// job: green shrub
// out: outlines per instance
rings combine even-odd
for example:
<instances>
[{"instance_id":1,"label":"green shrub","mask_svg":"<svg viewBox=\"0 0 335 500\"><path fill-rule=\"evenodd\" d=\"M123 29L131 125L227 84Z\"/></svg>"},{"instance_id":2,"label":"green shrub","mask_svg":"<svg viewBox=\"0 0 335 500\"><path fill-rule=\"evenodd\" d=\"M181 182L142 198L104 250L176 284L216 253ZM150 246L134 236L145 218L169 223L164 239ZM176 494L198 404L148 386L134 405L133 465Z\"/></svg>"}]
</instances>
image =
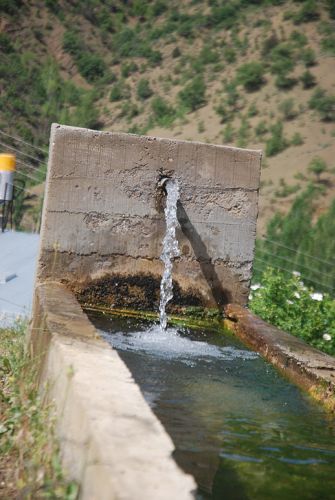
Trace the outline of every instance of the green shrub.
<instances>
[{"instance_id":1,"label":"green shrub","mask_svg":"<svg viewBox=\"0 0 335 500\"><path fill-rule=\"evenodd\" d=\"M326 3L329 11L329 15L331 19L335 19L335 1L333 0L327 0Z\"/></svg>"},{"instance_id":2,"label":"green shrub","mask_svg":"<svg viewBox=\"0 0 335 500\"><path fill-rule=\"evenodd\" d=\"M290 74L293 70L295 65L294 57L294 53L293 49L291 45L287 43L281 43L274 48L271 53L271 72L276 75L275 84L279 89L289 89L295 85L296 81Z\"/></svg>"},{"instance_id":3,"label":"green shrub","mask_svg":"<svg viewBox=\"0 0 335 500\"><path fill-rule=\"evenodd\" d=\"M320 182L320 178L321 174L327 171L327 165L325 161L322 158L318 157L314 157L310 162L308 166L308 171L316 175L317 181L318 182Z\"/></svg>"},{"instance_id":4,"label":"green shrub","mask_svg":"<svg viewBox=\"0 0 335 500\"><path fill-rule=\"evenodd\" d=\"M183 37L188 39L193 38L194 34L194 30L195 26L192 18L186 15L185 17L181 19L178 27L177 28L177 34Z\"/></svg>"},{"instance_id":5,"label":"green shrub","mask_svg":"<svg viewBox=\"0 0 335 500\"><path fill-rule=\"evenodd\" d=\"M219 53L211 48L210 45L205 44L201 50L198 57L199 61L204 65L219 63L220 57Z\"/></svg>"},{"instance_id":6,"label":"green shrub","mask_svg":"<svg viewBox=\"0 0 335 500\"><path fill-rule=\"evenodd\" d=\"M86 53L81 55L77 62L78 69L80 73L88 82L92 83L104 76L106 69L106 65L104 61L100 56L90 53Z\"/></svg>"},{"instance_id":7,"label":"green shrub","mask_svg":"<svg viewBox=\"0 0 335 500\"><path fill-rule=\"evenodd\" d=\"M290 36L290 40L298 47L302 47L307 44L308 40L308 39L305 34L304 34L296 30L292 32Z\"/></svg>"},{"instance_id":8,"label":"green shrub","mask_svg":"<svg viewBox=\"0 0 335 500\"><path fill-rule=\"evenodd\" d=\"M297 13L293 10L286 10L285 12L284 10L283 16L283 20L285 21L290 20L294 20L294 18L296 14Z\"/></svg>"},{"instance_id":9,"label":"green shrub","mask_svg":"<svg viewBox=\"0 0 335 500\"><path fill-rule=\"evenodd\" d=\"M205 95L206 91L206 87L204 79L200 74L199 76L195 77L192 81L181 90L178 95L179 99L184 106L190 110L194 111L199 108L206 104L206 99Z\"/></svg>"},{"instance_id":10,"label":"green shrub","mask_svg":"<svg viewBox=\"0 0 335 500\"><path fill-rule=\"evenodd\" d=\"M238 131L237 144L237 146L242 148L247 146L249 137L250 135L250 125L248 121L244 118L245 119L242 119L240 127Z\"/></svg>"},{"instance_id":11,"label":"green shrub","mask_svg":"<svg viewBox=\"0 0 335 500\"><path fill-rule=\"evenodd\" d=\"M292 45L288 43L279 43L271 52L271 72L278 75L281 74L286 74L290 72L294 69L295 64L294 59L294 51Z\"/></svg>"},{"instance_id":12,"label":"green shrub","mask_svg":"<svg viewBox=\"0 0 335 500\"><path fill-rule=\"evenodd\" d=\"M223 52L223 55L227 63L234 63L236 60L236 51L231 47L226 47Z\"/></svg>"},{"instance_id":13,"label":"green shrub","mask_svg":"<svg viewBox=\"0 0 335 500\"><path fill-rule=\"evenodd\" d=\"M153 65L159 64L162 60L162 54L157 50L152 49L150 41L142 38L141 34L134 29L127 26L116 33L113 37L113 45L116 55L122 58L125 57L142 57L147 58L149 62Z\"/></svg>"},{"instance_id":14,"label":"green shrub","mask_svg":"<svg viewBox=\"0 0 335 500\"><path fill-rule=\"evenodd\" d=\"M313 49L308 47L301 52L301 59L307 68L315 65L316 63L316 55Z\"/></svg>"},{"instance_id":15,"label":"green shrub","mask_svg":"<svg viewBox=\"0 0 335 500\"><path fill-rule=\"evenodd\" d=\"M321 40L321 46L323 51L328 53L329 51L330 55L335 55L335 36L334 27L332 22L321 21L318 26L318 30L321 35L323 35L323 38Z\"/></svg>"},{"instance_id":16,"label":"green shrub","mask_svg":"<svg viewBox=\"0 0 335 500\"><path fill-rule=\"evenodd\" d=\"M318 20L320 16L319 9L316 1L314 0L306 0L303 4L301 8L296 14L293 19L295 23L295 24L299 24L308 22L312 22Z\"/></svg>"},{"instance_id":17,"label":"green shrub","mask_svg":"<svg viewBox=\"0 0 335 500\"><path fill-rule=\"evenodd\" d=\"M235 27L236 28L231 31L231 40L233 44L239 51L241 55L245 55L249 44L248 43L248 35L249 34L245 33L243 39L240 38L238 34L238 29Z\"/></svg>"},{"instance_id":18,"label":"green shrub","mask_svg":"<svg viewBox=\"0 0 335 500\"><path fill-rule=\"evenodd\" d=\"M289 272L294 270L302 273L305 282L311 286L317 286L320 291L335 292L335 267L333 262L335 251L335 200L331 205L330 209L320 216L317 222L313 224L316 201L322 192L321 187L313 183L308 186L306 190L295 199L290 210L286 215L276 214L270 221L267 226L265 239L256 241L256 259L260 262L258 266L262 270L264 266L284 268Z\"/></svg>"},{"instance_id":19,"label":"green shrub","mask_svg":"<svg viewBox=\"0 0 335 500\"><path fill-rule=\"evenodd\" d=\"M158 17L162 15L168 8L168 6L164 0L158 0L152 5L151 10L152 14L154 17Z\"/></svg>"},{"instance_id":20,"label":"green shrub","mask_svg":"<svg viewBox=\"0 0 335 500\"><path fill-rule=\"evenodd\" d=\"M257 125L255 129L255 133L257 137L261 137L267 133L268 132L268 128L267 123L263 120L257 124Z\"/></svg>"},{"instance_id":21,"label":"green shrub","mask_svg":"<svg viewBox=\"0 0 335 500\"><path fill-rule=\"evenodd\" d=\"M80 73L88 82L92 83L104 76L106 71L106 65L103 59L98 55L89 52L86 46L75 31L69 30L64 33L63 40L63 49L71 55L76 63Z\"/></svg>"},{"instance_id":22,"label":"green shrub","mask_svg":"<svg viewBox=\"0 0 335 500\"><path fill-rule=\"evenodd\" d=\"M23 5L23 0L0 0L0 11L9 15L17 14L22 7Z\"/></svg>"},{"instance_id":23,"label":"green shrub","mask_svg":"<svg viewBox=\"0 0 335 500\"><path fill-rule=\"evenodd\" d=\"M283 115L284 120L291 120L297 116L297 112L295 108L294 98L287 98L280 103L279 108L279 109Z\"/></svg>"},{"instance_id":24,"label":"green shrub","mask_svg":"<svg viewBox=\"0 0 335 500\"><path fill-rule=\"evenodd\" d=\"M150 86L149 81L146 79L143 78L139 80L137 87L137 94L138 98L142 100L146 100L147 99L153 95L153 91Z\"/></svg>"},{"instance_id":25,"label":"green shrub","mask_svg":"<svg viewBox=\"0 0 335 500\"><path fill-rule=\"evenodd\" d=\"M138 35L135 30L127 26L114 35L113 39L115 51L119 56L124 57L139 56L139 50L140 40Z\"/></svg>"},{"instance_id":26,"label":"green shrub","mask_svg":"<svg viewBox=\"0 0 335 500\"><path fill-rule=\"evenodd\" d=\"M323 51L326 52L330 53L330 55L335 55L335 36L328 36L330 37L323 38L321 41L321 46Z\"/></svg>"},{"instance_id":27,"label":"green shrub","mask_svg":"<svg viewBox=\"0 0 335 500\"><path fill-rule=\"evenodd\" d=\"M291 145L296 146L301 145L305 142L304 141L300 133L299 132L295 132L291 140Z\"/></svg>"},{"instance_id":28,"label":"green shrub","mask_svg":"<svg viewBox=\"0 0 335 500\"><path fill-rule=\"evenodd\" d=\"M233 27L236 21L238 14L238 10L234 4L226 2L225 1L223 5L217 5L216 3L212 6L211 13L208 17L207 22L208 27L219 27L221 26L228 29Z\"/></svg>"},{"instance_id":29,"label":"green shrub","mask_svg":"<svg viewBox=\"0 0 335 500\"><path fill-rule=\"evenodd\" d=\"M249 107L248 111L247 112L248 117L252 117L257 116L259 112L257 108L255 103L252 103Z\"/></svg>"},{"instance_id":30,"label":"green shrub","mask_svg":"<svg viewBox=\"0 0 335 500\"><path fill-rule=\"evenodd\" d=\"M252 311L266 321L281 329L301 338L313 346L330 354L335 354L335 301L325 294L315 294L312 290L305 287L299 276L292 275L290 276L274 269L268 268L261 277L261 287L253 291L249 306Z\"/></svg>"},{"instance_id":31,"label":"green shrub","mask_svg":"<svg viewBox=\"0 0 335 500\"><path fill-rule=\"evenodd\" d=\"M265 120L262 120L256 125L255 130L256 137L261 138L269 131L269 128Z\"/></svg>"},{"instance_id":32,"label":"green shrub","mask_svg":"<svg viewBox=\"0 0 335 500\"><path fill-rule=\"evenodd\" d=\"M300 185L299 184L291 185L287 184L285 180L282 177L279 182L279 187L280 188L275 191L275 196L281 198L285 198L295 193L300 189Z\"/></svg>"},{"instance_id":33,"label":"green shrub","mask_svg":"<svg viewBox=\"0 0 335 500\"><path fill-rule=\"evenodd\" d=\"M302 83L304 89L308 89L314 87L316 84L316 79L314 75L309 71L307 70L301 75L300 80Z\"/></svg>"},{"instance_id":34,"label":"green shrub","mask_svg":"<svg viewBox=\"0 0 335 500\"><path fill-rule=\"evenodd\" d=\"M221 118L220 123L225 123L231 120L232 120L233 116L231 109L224 104L223 102L219 104L215 109L216 112L220 117Z\"/></svg>"},{"instance_id":35,"label":"green shrub","mask_svg":"<svg viewBox=\"0 0 335 500\"><path fill-rule=\"evenodd\" d=\"M255 91L259 89L263 85L264 81L264 68L262 64L258 62L249 62L251 63L246 63L240 66L237 70L237 74L236 81L240 84L242 84L247 91Z\"/></svg>"},{"instance_id":36,"label":"green shrub","mask_svg":"<svg viewBox=\"0 0 335 500\"><path fill-rule=\"evenodd\" d=\"M129 86L125 85L124 81L120 81L120 82L115 83L112 87L110 94L110 101L114 102L117 101L131 97L130 96L130 91Z\"/></svg>"},{"instance_id":37,"label":"green shrub","mask_svg":"<svg viewBox=\"0 0 335 500\"><path fill-rule=\"evenodd\" d=\"M266 156L273 156L283 151L289 145L283 134L283 124L280 122L278 122L270 128L272 136L266 141Z\"/></svg>"},{"instance_id":38,"label":"green shrub","mask_svg":"<svg viewBox=\"0 0 335 500\"><path fill-rule=\"evenodd\" d=\"M127 63L127 62L122 64L121 67L121 75L123 78L127 78L128 77L133 73L138 71L138 65L134 62L132 61Z\"/></svg>"},{"instance_id":39,"label":"green shrub","mask_svg":"<svg viewBox=\"0 0 335 500\"><path fill-rule=\"evenodd\" d=\"M146 134L150 127L147 125L141 125L135 124L128 128L127 132L131 134L144 135Z\"/></svg>"},{"instance_id":40,"label":"green shrub","mask_svg":"<svg viewBox=\"0 0 335 500\"><path fill-rule=\"evenodd\" d=\"M140 111L137 105L134 103L130 101L125 101L122 106L120 115L119 116L127 118L128 121L139 115Z\"/></svg>"},{"instance_id":41,"label":"green shrub","mask_svg":"<svg viewBox=\"0 0 335 500\"><path fill-rule=\"evenodd\" d=\"M235 82L229 82L224 85L224 90L227 95L226 98L226 104L230 107L236 109L237 102L239 98L239 94L236 87L237 83Z\"/></svg>"},{"instance_id":42,"label":"green shrub","mask_svg":"<svg viewBox=\"0 0 335 500\"><path fill-rule=\"evenodd\" d=\"M162 62L163 58L162 54L157 50L153 50L149 48L142 53L144 53L143 57L146 57L151 65L154 66L158 65Z\"/></svg>"},{"instance_id":43,"label":"green shrub","mask_svg":"<svg viewBox=\"0 0 335 500\"><path fill-rule=\"evenodd\" d=\"M151 103L151 107L153 114L154 119L157 124L164 127L167 127L171 125L176 117L175 109L170 105L162 98L162 97L158 96L153 99Z\"/></svg>"},{"instance_id":44,"label":"green shrub","mask_svg":"<svg viewBox=\"0 0 335 500\"><path fill-rule=\"evenodd\" d=\"M78 34L72 30L66 30L63 36L63 47L64 51L75 57L79 57L83 50L82 43Z\"/></svg>"},{"instance_id":45,"label":"green shrub","mask_svg":"<svg viewBox=\"0 0 335 500\"><path fill-rule=\"evenodd\" d=\"M198 133L202 134L203 133L204 133L206 129L204 121L201 120L198 124L197 130L198 128Z\"/></svg>"},{"instance_id":46,"label":"green shrub","mask_svg":"<svg viewBox=\"0 0 335 500\"><path fill-rule=\"evenodd\" d=\"M262 45L262 49L261 52L262 56L268 56L271 52L279 43L278 37L277 36L275 32L272 32L272 33L269 37L265 39Z\"/></svg>"},{"instance_id":47,"label":"green shrub","mask_svg":"<svg viewBox=\"0 0 335 500\"><path fill-rule=\"evenodd\" d=\"M233 140L235 132L233 127L231 123L228 123L224 129L223 132L223 138L225 143L231 143Z\"/></svg>"},{"instance_id":48,"label":"green shrub","mask_svg":"<svg viewBox=\"0 0 335 500\"><path fill-rule=\"evenodd\" d=\"M86 92L80 97L80 101L76 108L70 115L68 122L71 125L87 128L96 129L100 129L102 125L99 119L99 112L94 103L96 98L94 92Z\"/></svg>"},{"instance_id":49,"label":"green shrub","mask_svg":"<svg viewBox=\"0 0 335 500\"><path fill-rule=\"evenodd\" d=\"M326 94L326 91L318 87L314 92L309 102L310 109L316 110L319 114L321 119L324 121L331 121L331 122L335 121L335 96L331 95L331 96Z\"/></svg>"},{"instance_id":50,"label":"green shrub","mask_svg":"<svg viewBox=\"0 0 335 500\"><path fill-rule=\"evenodd\" d=\"M5 53L3 54L8 54L14 51L14 48L11 41L10 37L5 33L0 33L0 52Z\"/></svg>"},{"instance_id":51,"label":"green shrub","mask_svg":"<svg viewBox=\"0 0 335 500\"><path fill-rule=\"evenodd\" d=\"M173 58L177 58L181 56L181 52L179 48L180 47L175 47L172 52L172 56Z\"/></svg>"},{"instance_id":52,"label":"green shrub","mask_svg":"<svg viewBox=\"0 0 335 500\"><path fill-rule=\"evenodd\" d=\"M280 74L276 77L275 82L276 87L282 90L287 90L292 88L297 82L298 81L294 78L290 76L284 74Z\"/></svg>"},{"instance_id":53,"label":"green shrub","mask_svg":"<svg viewBox=\"0 0 335 500\"><path fill-rule=\"evenodd\" d=\"M320 22L318 25L318 31L320 35L328 36L332 36L334 32L333 25L333 23L332 22L324 21L320 21Z\"/></svg>"},{"instance_id":54,"label":"green shrub","mask_svg":"<svg viewBox=\"0 0 335 500\"><path fill-rule=\"evenodd\" d=\"M217 62L219 63L214 64L212 68L212 71L215 73L223 73L223 72L225 68L224 64L221 62Z\"/></svg>"}]
</instances>

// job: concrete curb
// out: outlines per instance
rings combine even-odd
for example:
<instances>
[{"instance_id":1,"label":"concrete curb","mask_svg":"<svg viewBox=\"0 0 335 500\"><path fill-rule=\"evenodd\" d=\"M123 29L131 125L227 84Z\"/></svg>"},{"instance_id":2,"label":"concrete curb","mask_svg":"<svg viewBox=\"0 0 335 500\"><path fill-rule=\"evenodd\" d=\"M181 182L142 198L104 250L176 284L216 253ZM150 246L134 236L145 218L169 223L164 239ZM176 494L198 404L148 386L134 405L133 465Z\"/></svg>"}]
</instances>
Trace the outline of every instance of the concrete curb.
<instances>
[{"instance_id":1,"label":"concrete curb","mask_svg":"<svg viewBox=\"0 0 335 500\"><path fill-rule=\"evenodd\" d=\"M69 478L74 479L80 484L80 498L86 500L108 500L112 499L149 500L191 499L196 486L194 479L180 470L172 458L174 446L170 438L147 404L129 371L115 351L99 337L72 294L65 286L57 283L40 284L36 289L34 322L30 334L30 346L35 359L40 362L40 386L47 399L54 404L63 465ZM40 356L43 348L44 352L43 362Z\"/></svg>"},{"instance_id":2,"label":"concrete curb","mask_svg":"<svg viewBox=\"0 0 335 500\"><path fill-rule=\"evenodd\" d=\"M246 344L258 352L280 370L282 374L308 392L316 399L323 403L330 410L335 412L335 358L320 351L310 346L301 340L265 322L246 309L236 304L230 304L225 307L225 312L227 319L225 326L233 330L238 337Z\"/></svg>"}]
</instances>

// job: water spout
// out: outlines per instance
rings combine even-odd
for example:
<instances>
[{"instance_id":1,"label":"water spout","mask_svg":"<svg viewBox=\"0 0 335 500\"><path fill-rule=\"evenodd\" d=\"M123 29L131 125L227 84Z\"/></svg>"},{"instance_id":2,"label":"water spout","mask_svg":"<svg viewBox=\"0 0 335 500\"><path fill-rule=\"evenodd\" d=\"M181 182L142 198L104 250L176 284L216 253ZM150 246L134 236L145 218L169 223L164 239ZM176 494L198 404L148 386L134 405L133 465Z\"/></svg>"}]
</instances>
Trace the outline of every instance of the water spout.
<instances>
[{"instance_id":1,"label":"water spout","mask_svg":"<svg viewBox=\"0 0 335 500\"><path fill-rule=\"evenodd\" d=\"M177 215L177 202L179 198L179 186L177 180L170 179L164 182L167 195L165 212L166 228L166 232L163 241L163 250L160 258L164 264L164 270L160 286L160 305L159 309L160 313L160 324L161 330L165 331L167 326L167 322L166 305L173 297L172 273L173 259L174 258L180 255L178 244L176 237L176 228L178 224Z\"/></svg>"}]
</instances>

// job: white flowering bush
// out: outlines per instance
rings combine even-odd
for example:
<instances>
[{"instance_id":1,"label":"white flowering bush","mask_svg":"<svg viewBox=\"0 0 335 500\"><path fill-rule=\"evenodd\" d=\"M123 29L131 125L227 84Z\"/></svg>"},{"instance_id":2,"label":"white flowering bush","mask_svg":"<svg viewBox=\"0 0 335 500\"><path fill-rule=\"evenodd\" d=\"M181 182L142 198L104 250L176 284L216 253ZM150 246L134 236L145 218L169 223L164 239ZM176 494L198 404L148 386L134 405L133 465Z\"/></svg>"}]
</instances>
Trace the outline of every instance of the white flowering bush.
<instances>
[{"instance_id":1,"label":"white flowering bush","mask_svg":"<svg viewBox=\"0 0 335 500\"><path fill-rule=\"evenodd\" d=\"M252 285L249 306L252 311L264 320L296 336L300 337L313 346L329 354L335 355L335 301L329 295L320 293L307 288L301 280L299 273L294 273L289 278L279 271L269 268L263 273L260 283Z\"/></svg>"}]
</instances>

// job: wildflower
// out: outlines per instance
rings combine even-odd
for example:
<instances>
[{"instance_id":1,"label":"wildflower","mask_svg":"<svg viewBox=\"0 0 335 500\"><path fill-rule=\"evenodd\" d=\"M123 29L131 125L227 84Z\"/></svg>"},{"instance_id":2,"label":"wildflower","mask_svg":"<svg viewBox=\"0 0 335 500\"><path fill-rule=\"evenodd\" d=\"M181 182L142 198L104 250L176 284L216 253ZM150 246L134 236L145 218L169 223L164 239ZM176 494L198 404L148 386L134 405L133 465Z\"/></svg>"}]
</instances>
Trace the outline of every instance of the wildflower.
<instances>
[{"instance_id":1,"label":"wildflower","mask_svg":"<svg viewBox=\"0 0 335 500\"><path fill-rule=\"evenodd\" d=\"M293 301L287 299L287 303L291 305L293 304Z\"/></svg>"},{"instance_id":2,"label":"wildflower","mask_svg":"<svg viewBox=\"0 0 335 500\"><path fill-rule=\"evenodd\" d=\"M314 300L318 301L322 301L323 299L323 294L318 292L313 292L315 293L310 294L310 297Z\"/></svg>"},{"instance_id":3,"label":"wildflower","mask_svg":"<svg viewBox=\"0 0 335 500\"><path fill-rule=\"evenodd\" d=\"M257 283L252 285L251 284L251 288L250 286L251 290L252 290L254 291L262 287L261 286L259 283Z\"/></svg>"},{"instance_id":4,"label":"wildflower","mask_svg":"<svg viewBox=\"0 0 335 500\"><path fill-rule=\"evenodd\" d=\"M294 295L296 298L300 298L302 296L298 293L300 292L295 291L294 294Z\"/></svg>"},{"instance_id":5,"label":"wildflower","mask_svg":"<svg viewBox=\"0 0 335 500\"><path fill-rule=\"evenodd\" d=\"M326 333L323 334L323 339L327 341L330 341L332 338L330 334Z\"/></svg>"},{"instance_id":6,"label":"wildflower","mask_svg":"<svg viewBox=\"0 0 335 500\"><path fill-rule=\"evenodd\" d=\"M300 277L301 275L301 273L297 271L293 271L292 274L297 277Z\"/></svg>"}]
</instances>

